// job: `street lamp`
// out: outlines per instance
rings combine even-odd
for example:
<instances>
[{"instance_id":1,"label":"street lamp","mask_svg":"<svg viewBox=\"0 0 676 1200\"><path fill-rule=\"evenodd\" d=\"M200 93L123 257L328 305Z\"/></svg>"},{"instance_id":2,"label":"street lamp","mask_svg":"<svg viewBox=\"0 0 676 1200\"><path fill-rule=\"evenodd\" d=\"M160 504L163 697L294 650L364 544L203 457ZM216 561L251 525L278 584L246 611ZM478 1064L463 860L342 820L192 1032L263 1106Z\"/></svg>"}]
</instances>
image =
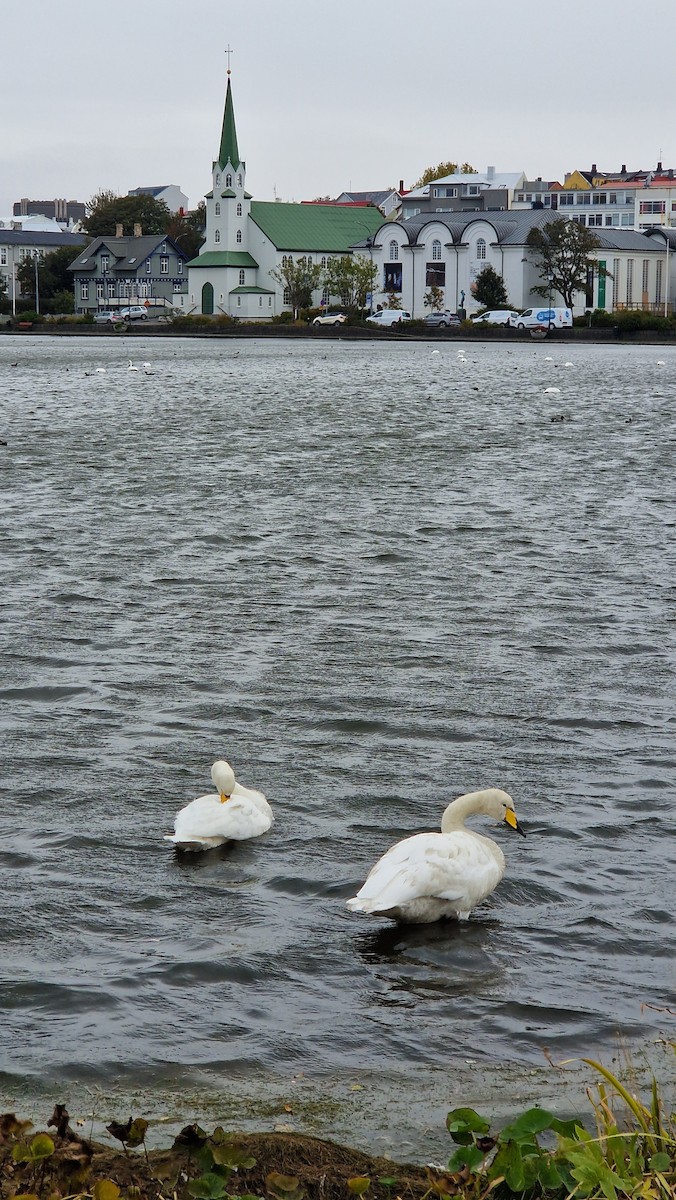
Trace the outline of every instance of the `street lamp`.
<instances>
[{"instance_id":1,"label":"street lamp","mask_svg":"<svg viewBox=\"0 0 676 1200\"><path fill-rule=\"evenodd\" d=\"M552 273L548 274L549 294L548 323L548 331L551 331L553 325L552 314L552 301L554 277Z\"/></svg>"},{"instance_id":2,"label":"street lamp","mask_svg":"<svg viewBox=\"0 0 676 1200\"><path fill-rule=\"evenodd\" d=\"M34 252L34 261L35 283L35 310L38 315L40 311L39 304L39 294L38 271L38 264L39 252L36 248Z\"/></svg>"}]
</instances>

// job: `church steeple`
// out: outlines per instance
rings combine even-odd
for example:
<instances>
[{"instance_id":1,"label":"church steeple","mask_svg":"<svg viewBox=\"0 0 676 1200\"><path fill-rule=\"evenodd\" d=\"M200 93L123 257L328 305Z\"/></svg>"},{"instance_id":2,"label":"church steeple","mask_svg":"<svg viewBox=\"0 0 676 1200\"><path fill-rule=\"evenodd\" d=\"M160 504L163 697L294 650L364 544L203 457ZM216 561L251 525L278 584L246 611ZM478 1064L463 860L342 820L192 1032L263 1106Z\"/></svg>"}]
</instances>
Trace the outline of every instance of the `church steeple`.
<instances>
[{"instance_id":1,"label":"church steeple","mask_svg":"<svg viewBox=\"0 0 676 1200\"><path fill-rule=\"evenodd\" d=\"M218 163L223 170L229 161L235 170L239 167L241 161L239 156L230 78L228 73L228 78L224 113Z\"/></svg>"}]
</instances>

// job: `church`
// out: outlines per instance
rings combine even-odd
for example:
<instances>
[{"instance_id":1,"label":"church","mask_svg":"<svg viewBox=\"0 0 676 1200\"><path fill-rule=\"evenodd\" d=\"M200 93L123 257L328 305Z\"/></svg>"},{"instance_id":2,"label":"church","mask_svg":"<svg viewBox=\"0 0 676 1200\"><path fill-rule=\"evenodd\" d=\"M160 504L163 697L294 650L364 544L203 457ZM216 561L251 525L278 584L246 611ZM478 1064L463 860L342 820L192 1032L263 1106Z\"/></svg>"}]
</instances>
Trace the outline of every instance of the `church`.
<instances>
[{"instance_id":1,"label":"church","mask_svg":"<svg viewBox=\"0 0 676 1200\"><path fill-rule=\"evenodd\" d=\"M383 215L377 208L315 203L306 204L256 201L246 189L246 166L239 153L229 70L220 144L216 161L212 165L212 189L206 196L206 223L205 240L197 257L188 262L188 285L186 294L174 297L174 305L188 314L226 314L244 320L268 320L291 308L284 288L270 273L288 262L302 259L325 267L329 258L349 255L355 247L371 238L383 224ZM316 305L329 304L332 298L319 290L313 298Z\"/></svg>"}]
</instances>

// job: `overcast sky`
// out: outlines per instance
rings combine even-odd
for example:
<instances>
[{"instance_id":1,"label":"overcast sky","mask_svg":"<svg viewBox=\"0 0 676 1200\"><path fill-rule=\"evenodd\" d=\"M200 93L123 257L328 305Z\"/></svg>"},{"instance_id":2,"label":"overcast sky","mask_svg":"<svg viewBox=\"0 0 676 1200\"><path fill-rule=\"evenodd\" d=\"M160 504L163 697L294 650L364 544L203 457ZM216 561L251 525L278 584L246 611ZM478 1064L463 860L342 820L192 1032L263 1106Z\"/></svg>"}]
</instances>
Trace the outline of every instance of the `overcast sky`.
<instances>
[{"instance_id":1,"label":"overcast sky","mask_svg":"<svg viewBox=\"0 0 676 1200\"><path fill-rule=\"evenodd\" d=\"M111 0L0 0L0 216L7 216L18 198L87 200L101 188L122 194L138 186L178 183L194 206L211 186L210 168L219 146L229 45L239 148L247 167L247 187L257 200L298 200L413 183L427 166L448 159L558 180L574 168L649 168L659 161L676 168L676 128L672 62L676 30L676 0L653 0L645 10L634 0L569 0L546 4L523 0L158 0L115 3Z\"/></svg>"}]
</instances>

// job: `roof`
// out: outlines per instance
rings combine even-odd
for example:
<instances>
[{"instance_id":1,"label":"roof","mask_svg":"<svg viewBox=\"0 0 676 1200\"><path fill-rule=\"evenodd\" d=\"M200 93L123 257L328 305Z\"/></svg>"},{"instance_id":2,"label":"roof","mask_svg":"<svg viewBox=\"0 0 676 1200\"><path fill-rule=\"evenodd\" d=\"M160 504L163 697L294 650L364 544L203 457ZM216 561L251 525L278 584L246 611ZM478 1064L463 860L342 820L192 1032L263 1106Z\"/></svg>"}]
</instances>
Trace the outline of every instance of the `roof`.
<instances>
[{"instance_id":1,"label":"roof","mask_svg":"<svg viewBox=\"0 0 676 1200\"><path fill-rule=\"evenodd\" d=\"M230 294L262 294L266 295L275 294L271 290L260 286L253 286L241 285L232 289L231 290Z\"/></svg>"},{"instance_id":2,"label":"roof","mask_svg":"<svg viewBox=\"0 0 676 1200\"><path fill-rule=\"evenodd\" d=\"M449 230L450 238L454 244L461 244L465 239L469 226L478 222L490 224L495 229L497 244L524 246L530 230L536 227L543 228L555 220L567 219L564 214L546 209L527 209L498 212L472 212L467 214L455 212L439 212L417 215L407 220L396 222L381 222L381 230L386 234L388 229L403 229L406 233L410 244L415 244L423 228L433 223L440 223ZM610 227L594 227L590 230L598 237L599 249L649 251L651 247L643 233L633 230Z\"/></svg>"},{"instance_id":3,"label":"roof","mask_svg":"<svg viewBox=\"0 0 676 1200\"><path fill-rule=\"evenodd\" d=\"M159 186L153 186L136 188L128 191L127 195L134 196L148 195L153 197L157 196L166 190L170 185L161 185Z\"/></svg>"},{"instance_id":4,"label":"roof","mask_svg":"<svg viewBox=\"0 0 676 1200\"><path fill-rule=\"evenodd\" d=\"M340 203L343 196L348 197L350 201L357 203L371 203L377 207L392 196L398 196L399 192L395 189L387 189L385 190L359 191L355 192L351 191L343 192L336 202Z\"/></svg>"},{"instance_id":5,"label":"roof","mask_svg":"<svg viewBox=\"0 0 676 1200\"><path fill-rule=\"evenodd\" d=\"M504 173L455 173L431 181L420 187L412 189L407 193L407 197L426 197L430 195L430 188L439 185L457 185L461 184L478 185L482 187L514 189L520 187L522 182L525 178L525 173L521 171Z\"/></svg>"},{"instance_id":6,"label":"roof","mask_svg":"<svg viewBox=\"0 0 676 1200\"><path fill-rule=\"evenodd\" d=\"M372 237L383 223L383 216L377 208L355 208L348 206L281 203L251 201L251 218L278 250L314 252L348 252L351 246L367 237Z\"/></svg>"},{"instance_id":7,"label":"roof","mask_svg":"<svg viewBox=\"0 0 676 1200\"><path fill-rule=\"evenodd\" d=\"M236 170L240 164L235 123L234 110L232 98L230 77L228 77L222 130L218 162L223 169L229 160L232 165Z\"/></svg>"},{"instance_id":8,"label":"roof","mask_svg":"<svg viewBox=\"0 0 676 1200\"><path fill-rule=\"evenodd\" d=\"M97 253L103 249L108 250L113 259L112 272L135 273L140 265L162 244L167 243L185 261L186 256L183 250L165 234L136 237L130 236L119 238L112 236L104 236L96 238L86 248L86 254L82 254L69 266L69 270L76 270L80 273L97 269Z\"/></svg>"},{"instance_id":9,"label":"roof","mask_svg":"<svg viewBox=\"0 0 676 1200\"><path fill-rule=\"evenodd\" d=\"M189 267L197 268L202 267L229 267L244 268L248 267L257 268L259 263L246 251L207 251L188 262Z\"/></svg>"},{"instance_id":10,"label":"roof","mask_svg":"<svg viewBox=\"0 0 676 1200\"><path fill-rule=\"evenodd\" d=\"M87 244L86 235L67 232L44 232L29 230L16 230L0 228L0 242L4 245L12 245L57 248L63 246L71 246L75 252L78 248Z\"/></svg>"}]
</instances>

